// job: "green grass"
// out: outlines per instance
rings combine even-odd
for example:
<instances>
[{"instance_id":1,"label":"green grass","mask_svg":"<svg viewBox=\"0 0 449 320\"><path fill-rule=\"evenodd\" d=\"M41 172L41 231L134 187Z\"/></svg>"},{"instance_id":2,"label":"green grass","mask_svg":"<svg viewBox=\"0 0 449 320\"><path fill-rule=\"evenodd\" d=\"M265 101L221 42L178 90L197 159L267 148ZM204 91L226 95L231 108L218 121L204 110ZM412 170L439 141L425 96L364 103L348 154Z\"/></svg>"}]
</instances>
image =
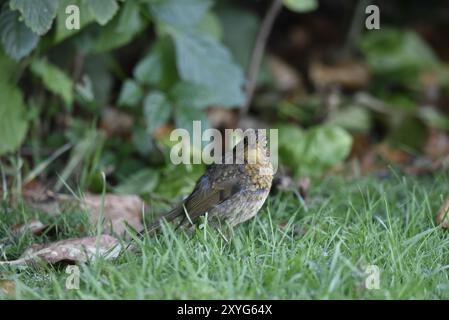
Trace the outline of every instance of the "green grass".
<instances>
[{"instance_id":1,"label":"green grass","mask_svg":"<svg viewBox=\"0 0 449 320\"><path fill-rule=\"evenodd\" d=\"M238 228L229 244L215 231L207 228L190 235L166 226L162 234L146 239L135 252L127 252L115 261L100 260L90 265L81 265L80 290L65 290L66 276L64 267L32 266L26 268L0 267L0 277L16 281L16 292L12 298L53 299L87 298L112 299L231 299L235 298L280 299L449 299L449 233L434 226L434 217L447 193L449 174L443 173L421 178L403 177L393 172L387 180L370 177L353 180L331 177L315 182L306 201L306 207L291 193L272 195L258 216ZM27 208L11 210L3 206L0 212L0 238L4 242L0 254L10 259L17 258L30 243L50 241L50 236L12 236L9 225L37 216L58 226L55 238L79 236L94 232L92 228L82 231L75 227L86 221L82 212L66 212L57 218L49 217ZM380 290L368 290L363 287L365 277L364 270L367 265L377 265L380 270ZM280 226L288 220L286 228ZM298 235L294 229L302 230Z\"/></svg>"}]
</instances>

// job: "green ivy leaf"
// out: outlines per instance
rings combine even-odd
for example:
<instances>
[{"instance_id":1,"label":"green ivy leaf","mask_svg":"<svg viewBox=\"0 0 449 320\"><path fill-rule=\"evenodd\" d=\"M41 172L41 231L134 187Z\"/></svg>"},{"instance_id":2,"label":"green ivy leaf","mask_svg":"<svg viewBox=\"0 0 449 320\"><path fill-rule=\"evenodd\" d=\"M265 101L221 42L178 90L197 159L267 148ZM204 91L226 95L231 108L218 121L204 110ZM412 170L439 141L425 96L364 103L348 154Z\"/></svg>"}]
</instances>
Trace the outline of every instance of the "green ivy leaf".
<instances>
[{"instance_id":1,"label":"green ivy leaf","mask_svg":"<svg viewBox=\"0 0 449 320\"><path fill-rule=\"evenodd\" d=\"M419 111L419 116L428 126L442 130L449 130L449 117L447 116L439 110L435 108L429 107L425 107L427 108L420 108Z\"/></svg>"},{"instance_id":2,"label":"green ivy leaf","mask_svg":"<svg viewBox=\"0 0 449 320\"><path fill-rule=\"evenodd\" d=\"M174 26L185 27L196 25L203 17L203 16L213 3L209 0L157 0L149 3L150 10L153 16L158 20Z\"/></svg>"},{"instance_id":3,"label":"green ivy leaf","mask_svg":"<svg viewBox=\"0 0 449 320\"><path fill-rule=\"evenodd\" d=\"M170 91L170 96L174 102L176 108L175 119L176 126L179 128L183 128L192 133L193 125L193 121L201 121L201 126L203 130L210 127L207 116L203 109L211 105L215 101L215 97L212 91L204 86L195 84L190 82L180 82Z\"/></svg>"},{"instance_id":4,"label":"green ivy leaf","mask_svg":"<svg viewBox=\"0 0 449 320\"><path fill-rule=\"evenodd\" d=\"M232 53L237 63L246 70L248 66L259 28L260 20L257 15L250 11L244 10L241 8L226 7L218 10L218 14L222 24L224 32L223 38L223 42ZM241 30L245 30L245 32L241 32Z\"/></svg>"},{"instance_id":5,"label":"green ivy leaf","mask_svg":"<svg viewBox=\"0 0 449 320\"><path fill-rule=\"evenodd\" d=\"M8 82L0 81L0 138L0 156L6 153L15 151L22 143L25 137L28 127L28 122L26 118L26 111L21 91L9 84Z\"/></svg>"},{"instance_id":6,"label":"green ivy leaf","mask_svg":"<svg viewBox=\"0 0 449 320\"><path fill-rule=\"evenodd\" d=\"M159 180L159 174L157 171L149 169L146 169L139 171L134 174L128 179L126 181L115 188L115 192L126 194L146 194L151 192L155 189L158 184Z\"/></svg>"},{"instance_id":7,"label":"green ivy leaf","mask_svg":"<svg viewBox=\"0 0 449 320\"><path fill-rule=\"evenodd\" d=\"M179 82L172 90L170 95L174 101L176 106L178 107L180 106L188 108L194 108L201 109L209 106L214 103L215 99L214 93L206 87L202 85L198 85L190 82Z\"/></svg>"},{"instance_id":8,"label":"green ivy leaf","mask_svg":"<svg viewBox=\"0 0 449 320\"><path fill-rule=\"evenodd\" d=\"M0 39L6 53L15 60L19 60L26 56L36 47L40 37L34 33L23 23L19 21L19 13L4 8L0 16Z\"/></svg>"},{"instance_id":9,"label":"green ivy leaf","mask_svg":"<svg viewBox=\"0 0 449 320\"><path fill-rule=\"evenodd\" d=\"M149 54L144 57L136 66L133 71L134 77L141 83L156 86L162 89L167 89L173 85L178 80L176 66L176 62L174 50L172 43L170 42L168 38L163 38L158 40L153 46Z\"/></svg>"},{"instance_id":10,"label":"green ivy leaf","mask_svg":"<svg viewBox=\"0 0 449 320\"><path fill-rule=\"evenodd\" d=\"M197 180L204 172L204 164L194 165L176 165L170 164L164 168L162 172L162 179L165 181L170 181L170 183L160 183L157 187L154 192L162 196L170 198L176 198L183 194L188 195L194 187Z\"/></svg>"},{"instance_id":11,"label":"green ivy leaf","mask_svg":"<svg viewBox=\"0 0 449 320\"><path fill-rule=\"evenodd\" d=\"M135 24L131 27L125 24L124 20L128 19L123 15L128 14L128 12L122 11L120 15L118 15L111 21L103 27L99 29L99 34L95 44L94 50L96 53L100 53L108 51L125 45L134 39L135 36L144 29L145 23L139 20L139 24Z\"/></svg>"},{"instance_id":12,"label":"green ivy leaf","mask_svg":"<svg viewBox=\"0 0 449 320\"><path fill-rule=\"evenodd\" d=\"M208 36L195 33L187 30L183 32L178 30L172 33L175 41L177 66L182 80L188 81L205 86L215 93L215 103L219 105L230 107L240 106L243 104L245 97L243 92L244 78L241 68L233 62L230 52L220 43L214 39Z\"/></svg>"},{"instance_id":13,"label":"green ivy leaf","mask_svg":"<svg viewBox=\"0 0 449 320\"><path fill-rule=\"evenodd\" d=\"M61 70L56 66L42 60L36 60L31 65L31 71L37 76L41 78L44 84L48 90L58 95L63 99L66 104L71 105L73 101L73 84L70 78Z\"/></svg>"},{"instance_id":14,"label":"green ivy leaf","mask_svg":"<svg viewBox=\"0 0 449 320\"><path fill-rule=\"evenodd\" d=\"M351 105L347 107L339 110L331 115L327 123L336 126L341 127L348 130L355 131L367 132L371 127L371 114L367 109L357 105Z\"/></svg>"},{"instance_id":15,"label":"green ivy leaf","mask_svg":"<svg viewBox=\"0 0 449 320\"><path fill-rule=\"evenodd\" d=\"M283 0L284 5L289 9L295 12L299 12L299 13L312 11L318 8L318 4L316 0Z\"/></svg>"},{"instance_id":16,"label":"green ivy leaf","mask_svg":"<svg viewBox=\"0 0 449 320\"><path fill-rule=\"evenodd\" d=\"M114 17L117 12L119 8L118 4L117 4L116 0L95 0L93 1L89 0L88 4L90 12L96 21L101 25L105 25Z\"/></svg>"},{"instance_id":17,"label":"green ivy leaf","mask_svg":"<svg viewBox=\"0 0 449 320\"><path fill-rule=\"evenodd\" d=\"M139 3L136 1L126 1L122 7L117 27L117 32L137 32L141 30L142 24L142 20L140 16L140 12Z\"/></svg>"},{"instance_id":18,"label":"green ivy leaf","mask_svg":"<svg viewBox=\"0 0 449 320\"><path fill-rule=\"evenodd\" d=\"M188 130L192 137L193 131L193 121L200 121L202 130L208 129L210 126L209 121L206 114L203 109L193 108L188 106L184 104L176 105L175 119L175 123L177 128L182 128Z\"/></svg>"},{"instance_id":19,"label":"green ivy leaf","mask_svg":"<svg viewBox=\"0 0 449 320\"><path fill-rule=\"evenodd\" d=\"M142 90L136 81L128 79L124 82L119 96L118 103L121 106L126 106L133 107L139 104L143 96L143 92Z\"/></svg>"},{"instance_id":20,"label":"green ivy leaf","mask_svg":"<svg viewBox=\"0 0 449 320\"><path fill-rule=\"evenodd\" d=\"M144 102L144 111L147 123L147 127L149 132L153 132L157 128L164 124L169 120L171 112L171 105L166 97L163 93L159 92L152 92L145 97Z\"/></svg>"},{"instance_id":21,"label":"green ivy leaf","mask_svg":"<svg viewBox=\"0 0 449 320\"><path fill-rule=\"evenodd\" d=\"M282 125L279 129L279 153L282 161L291 168L295 175L299 175L318 176L328 169L342 161L347 157L351 149L352 143L352 137L343 129L339 127L326 125L315 127L305 131L295 126L289 125Z\"/></svg>"},{"instance_id":22,"label":"green ivy leaf","mask_svg":"<svg viewBox=\"0 0 449 320\"><path fill-rule=\"evenodd\" d=\"M221 23L221 22L217 16L217 15L211 12L207 12L203 17L201 21L197 24L196 28L201 32L219 41L222 39L223 35L223 29Z\"/></svg>"},{"instance_id":23,"label":"green ivy leaf","mask_svg":"<svg viewBox=\"0 0 449 320\"><path fill-rule=\"evenodd\" d=\"M381 32L369 32L364 35L360 44L361 49L365 55L369 66L373 73L386 76L399 81L412 82L416 80L418 73L424 69L429 69L438 66L439 62L434 52L424 40L419 35L414 32L388 28L383 28Z\"/></svg>"},{"instance_id":24,"label":"green ivy leaf","mask_svg":"<svg viewBox=\"0 0 449 320\"><path fill-rule=\"evenodd\" d=\"M58 0L42 0L38 1L22 0L10 0L10 8L14 10L19 10L23 17L25 23L31 30L39 35L42 35L48 32L56 15L58 7Z\"/></svg>"},{"instance_id":25,"label":"green ivy leaf","mask_svg":"<svg viewBox=\"0 0 449 320\"><path fill-rule=\"evenodd\" d=\"M0 76L0 83L3 82L9 82L11 79L11 77L14 73L14 71L17 67L17 62L12 59L5 54L1 49L0 51L0 71L1 69Z\"/></svg>"}]
</instances>

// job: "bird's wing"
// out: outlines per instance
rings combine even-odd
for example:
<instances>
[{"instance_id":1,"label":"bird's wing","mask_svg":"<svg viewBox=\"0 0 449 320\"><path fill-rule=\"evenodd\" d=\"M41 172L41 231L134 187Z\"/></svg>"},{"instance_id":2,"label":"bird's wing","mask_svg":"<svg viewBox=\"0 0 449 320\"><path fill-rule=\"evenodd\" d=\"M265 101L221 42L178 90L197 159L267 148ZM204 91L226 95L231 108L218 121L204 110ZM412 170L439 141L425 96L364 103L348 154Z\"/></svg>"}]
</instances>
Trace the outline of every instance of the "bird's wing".
<instances>
[{"instance_id":1,"label":"bird's wing","mask_svg":"<svg viewBox=\"0 0 449 320\"><path fill-rule=\"evenodd\" d=\"M241 190L241 183L238 175L234 177L228 178L203 185L199 184L197 186L190 196L186 199L184 203L187 213L192 221L193 220L202 215L224 201L228 199Z\"/></svg>"},{"instance_id":2,"label":"bird's wing","mask_svg":"<svg viewBox=\"0 0 449 320\"><path fill-rule=\"evenodd\" d=\"M181 225L187 221L186 212L191 222L211 209L234 195L241 190L241 178L238 172L235 172L235 167L230 166L226 168L217 168L216 165L212 165L207 168L207 172L199 179L193 191L183 202L167 213L166 213L161 216L147 228L147 231L151 231L159 228L161 220L165 220L169 222L181 217L183 217L179 225ZM228 172L226 176L222 175L223 172Z\"/></svg>"}]
</instances>

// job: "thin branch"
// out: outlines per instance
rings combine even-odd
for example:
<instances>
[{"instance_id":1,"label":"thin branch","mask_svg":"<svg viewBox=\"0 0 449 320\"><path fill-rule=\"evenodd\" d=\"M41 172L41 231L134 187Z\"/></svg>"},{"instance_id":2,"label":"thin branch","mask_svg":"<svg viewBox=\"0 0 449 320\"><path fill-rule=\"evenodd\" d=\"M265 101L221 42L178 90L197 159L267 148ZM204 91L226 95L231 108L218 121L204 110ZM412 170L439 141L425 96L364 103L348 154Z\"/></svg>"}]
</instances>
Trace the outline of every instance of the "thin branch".
<instances>
[{"instance_id":1,"label":"thin branch","mask_svg":"<svg viewBox=\"0 0 449 320\"><path fill-rule=\"evenodd\" d=\"M257 36L256 43L254 48L252 54L249 67L246 88L246 100L244 105L241 110L242 114L247 113L252 100L260 67L265 49L268 38L273 26L275 20L277 16L281 10L283 5L283 0L273 0L273 1L264 18L262 22L261 27Z\"/></svg>"},{"instance_id":2,"label":"thin branch","mask_svg":"<svg viewBox=\"0 0 449 320\"><path fill-rule=\"evenodd\" d=\"M350 27L348 33L344 49L344 53L349 53L352 51L359 40L362 33L362 29L364 28L365 8L370 4L371 0L359 0L355 8Z\"/></svg>"}]
</instances>

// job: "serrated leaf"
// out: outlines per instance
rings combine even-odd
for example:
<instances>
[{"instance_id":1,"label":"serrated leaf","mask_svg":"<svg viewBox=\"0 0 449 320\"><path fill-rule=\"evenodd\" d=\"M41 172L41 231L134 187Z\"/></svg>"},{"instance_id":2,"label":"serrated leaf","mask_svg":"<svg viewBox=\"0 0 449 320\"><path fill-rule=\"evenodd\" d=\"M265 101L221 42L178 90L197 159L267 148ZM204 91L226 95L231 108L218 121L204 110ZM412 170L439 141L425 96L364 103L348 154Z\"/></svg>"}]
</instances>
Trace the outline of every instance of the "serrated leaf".
<instances>
[{"instance_id":1,"label":"serrated leaf","mask_svg":"<svg viewBox=\"0 0 449 320\"><path fill-rule=\"evenodd\" d=\"M60 96L68 105L72 104L73 100L73 84L70 78L61 70L56 66L42 60L37 60L32 63L31 67L31 71L37 76L41 78L46 88L50 91Z\"/></svg>"},{"instance_id":2,"label":"serrated leaf","mask_svg":"<svg viewBox=\"0 0 449 320\"><path fill-rule=\"evenodd\" d=\"M145 23L142 22L138 24L138 28L124 28L124 24L120 25L124 11L122 13L113 18L107 25L99 29L99 34L95 44L94 51L98 53L106 52L125 45L131 41L145 27Z\"/></svg>"},{"instance_id":3,"label":"serrated leaf","mask_svg":"<svg viewBox=\"0 0 449 320\"><path fill-rule=\"evenodd\" d=\"M118 5L116 0L93 0L95 1L89 0L88 4L90 12L96 21L101 25L105 25L114 17L118 10Z\"/></svg>"},{"instance_id":4,"label":"serrated leaf","mask_svg":"<svg viewBox=\"0 0 449 320\"><path fill-rule=\"evenodd\" d=\"M171 112L171 106L168 100L164 94L160 92L152 92L145 97L144 102L144 111L147 123L147 127L150 133L155 129L164 124L169 120Z\"/></svg>"},{"instance_id":5,"label":"serrated leaf","mask_svg":"<svg viewBox=\"0 0 449 320\"><path fill-rule=\"evenodd\" d=\"M193 130L193 121L200 121L202 130L208 129L210 126L206 113L201 109L189 107L185 105L181 104L181 105L176 106L175 119L175 123L177 128L182 128L187 130L192 136Z\"/></svg>"},{"instance_id":6,"label":"serrated leaf","mask_svg":"<svg viewBox=\"0 0 449 320\"><path fill-rule=\"evenodd\" d=\"M211 12L207 12L203 17L201 21L197 24L196 28L201 32L219 41L222 39L223 35L223 29L221 23L221 22L217 16L217 15Z\"/></svg>"},{"instance_id":7,"label":"serrated leaf","mask_svg":"<svg viewBox=\"0 0 449 320\"><path fill-rule=\"evenodd\" d=\"M6 53L12 58L16 60L19 60L26 56L36 47L39 40L39 36L31 31L24 23L19 21L19 13L4 8L0 16L0 34L1 42Z\"/></svg>"},{"instance_id":8,"label":"serrated leaf","mask_svg":"<svg viewBox=\"0 0 449 320\"><path fill-rule=\"evenodd\" d=\"M232 7L226 7L218 11L218 12L224 32L223 33L223 42L232 53L237 63L246 70L248 66L259 28L260 20L257 15L250 11L244 10L241 8L236 9ZM245 32L241 32L241 30L245 30Z\"/></svg>"},{"instance_id":9,"label":"serrated leaf","mask_svg":"<svg viewBox=\"0 0 449 320\"><path fill-rule=\"evenodd\" d=\"M142 22L140 15L140 10L138 1L126 1L123 6L121 10L119 19L117 27L117 32L136 32L140 30Z\"/></svg>"},{"instance_id":10,"label":"serrated leaf","mask_svg":"<svg viewBox=\"0 0 449 320\"><path fill-rule=\"evenodd\" d=\"M6 82L0 81L0 138L0 156L6 153L15 151L22 143L26 134L28 126L28 122L26 118L25 107L22 94L20 90Z\"/></svg>"},{"instance_id":11,"label":"serrated leaf","mask_svg":"<svg viewBox=\"0 0 449 320\"><path fill-rule=\"evenodd\" d=\"M318 8L318 4L316 0L283 0L284 5L289 9L296 12L309 12L314 10Z\"/></svg>"},{"instance_id":12,"label":"serrated leaf","mask_svg":"<svg viewBox=\"0 0 449 320\"><path fill-rule=\"evenodd\" d=\"M165 89L171 87L177 80L177 75L175 55L173 45L164 38L158 40L153 46L149 54L144 57L136 66L133 71L133 75L140 83L153 85Z\"/></svg>"},{"instance_id":13,"label":"serrated leaf","mask_svg":"<svg viewBox=\"0 0 449 320\"><path fill-rule=\"evenodd\" d=\"M175 103L176 106L182 106L188 108L194 108L201 109L209 106L215 102L215 97L213 92L205 86L192 83L188 82L179 82L172 90L170 95Z\"/></svg>"},{"instance_id":14,"label":"serrated leaf","mask_svg":"<svg viewBox=\"0 0 449 320\"><path fill-rule=\"evenodd\" d=\"M182 80L188 81L205 86L212 90L215 94L215 103L219 105L231 107L241 106L245 98L243 91L244 79L243 73L240 67L233 62L230 52L220 43L208 36L196 34L190 31L181 32L179 30L173 33L176 48L177 66Z\"/></svg>"},{"instance_id":15,"label":"serrated leaf","mask_svg":"<svg viewBox=\"0 0 449 320\"><path fill-rule=\"evenodd\" d=\"M139 85L133 80L128 79L124 82L119 96L118 103L121 106L128 106L132 107L138 105L142 98L143 94L143 92Z\"/></svg>"},{"instance_id":16,"label":"serrated leaf","mask_svg":"<svg viewBox=\"0 0 449 320\"><path fill-rule=\"evenodd\" d=\"M48 32L56 15L58 7L58 0L41 0L37 1L33 0L10 0L10 8L14 10L19 10L23 17L25 23L31 30L39 35L42 35Z\"/></svg>"},{"instance_id":17,"label":"serrated leaf","mask_svg":"<svg viewBox=\"0 0 449 320\"><path fill-rule=\"evenodd\" d=\"M210 0L157 0L149 3L150 10L153 16L158 20L174 26L183 27L192 26L198 23L203 17L203 16L212 4Z\"/></svg>"}]
</instances>

